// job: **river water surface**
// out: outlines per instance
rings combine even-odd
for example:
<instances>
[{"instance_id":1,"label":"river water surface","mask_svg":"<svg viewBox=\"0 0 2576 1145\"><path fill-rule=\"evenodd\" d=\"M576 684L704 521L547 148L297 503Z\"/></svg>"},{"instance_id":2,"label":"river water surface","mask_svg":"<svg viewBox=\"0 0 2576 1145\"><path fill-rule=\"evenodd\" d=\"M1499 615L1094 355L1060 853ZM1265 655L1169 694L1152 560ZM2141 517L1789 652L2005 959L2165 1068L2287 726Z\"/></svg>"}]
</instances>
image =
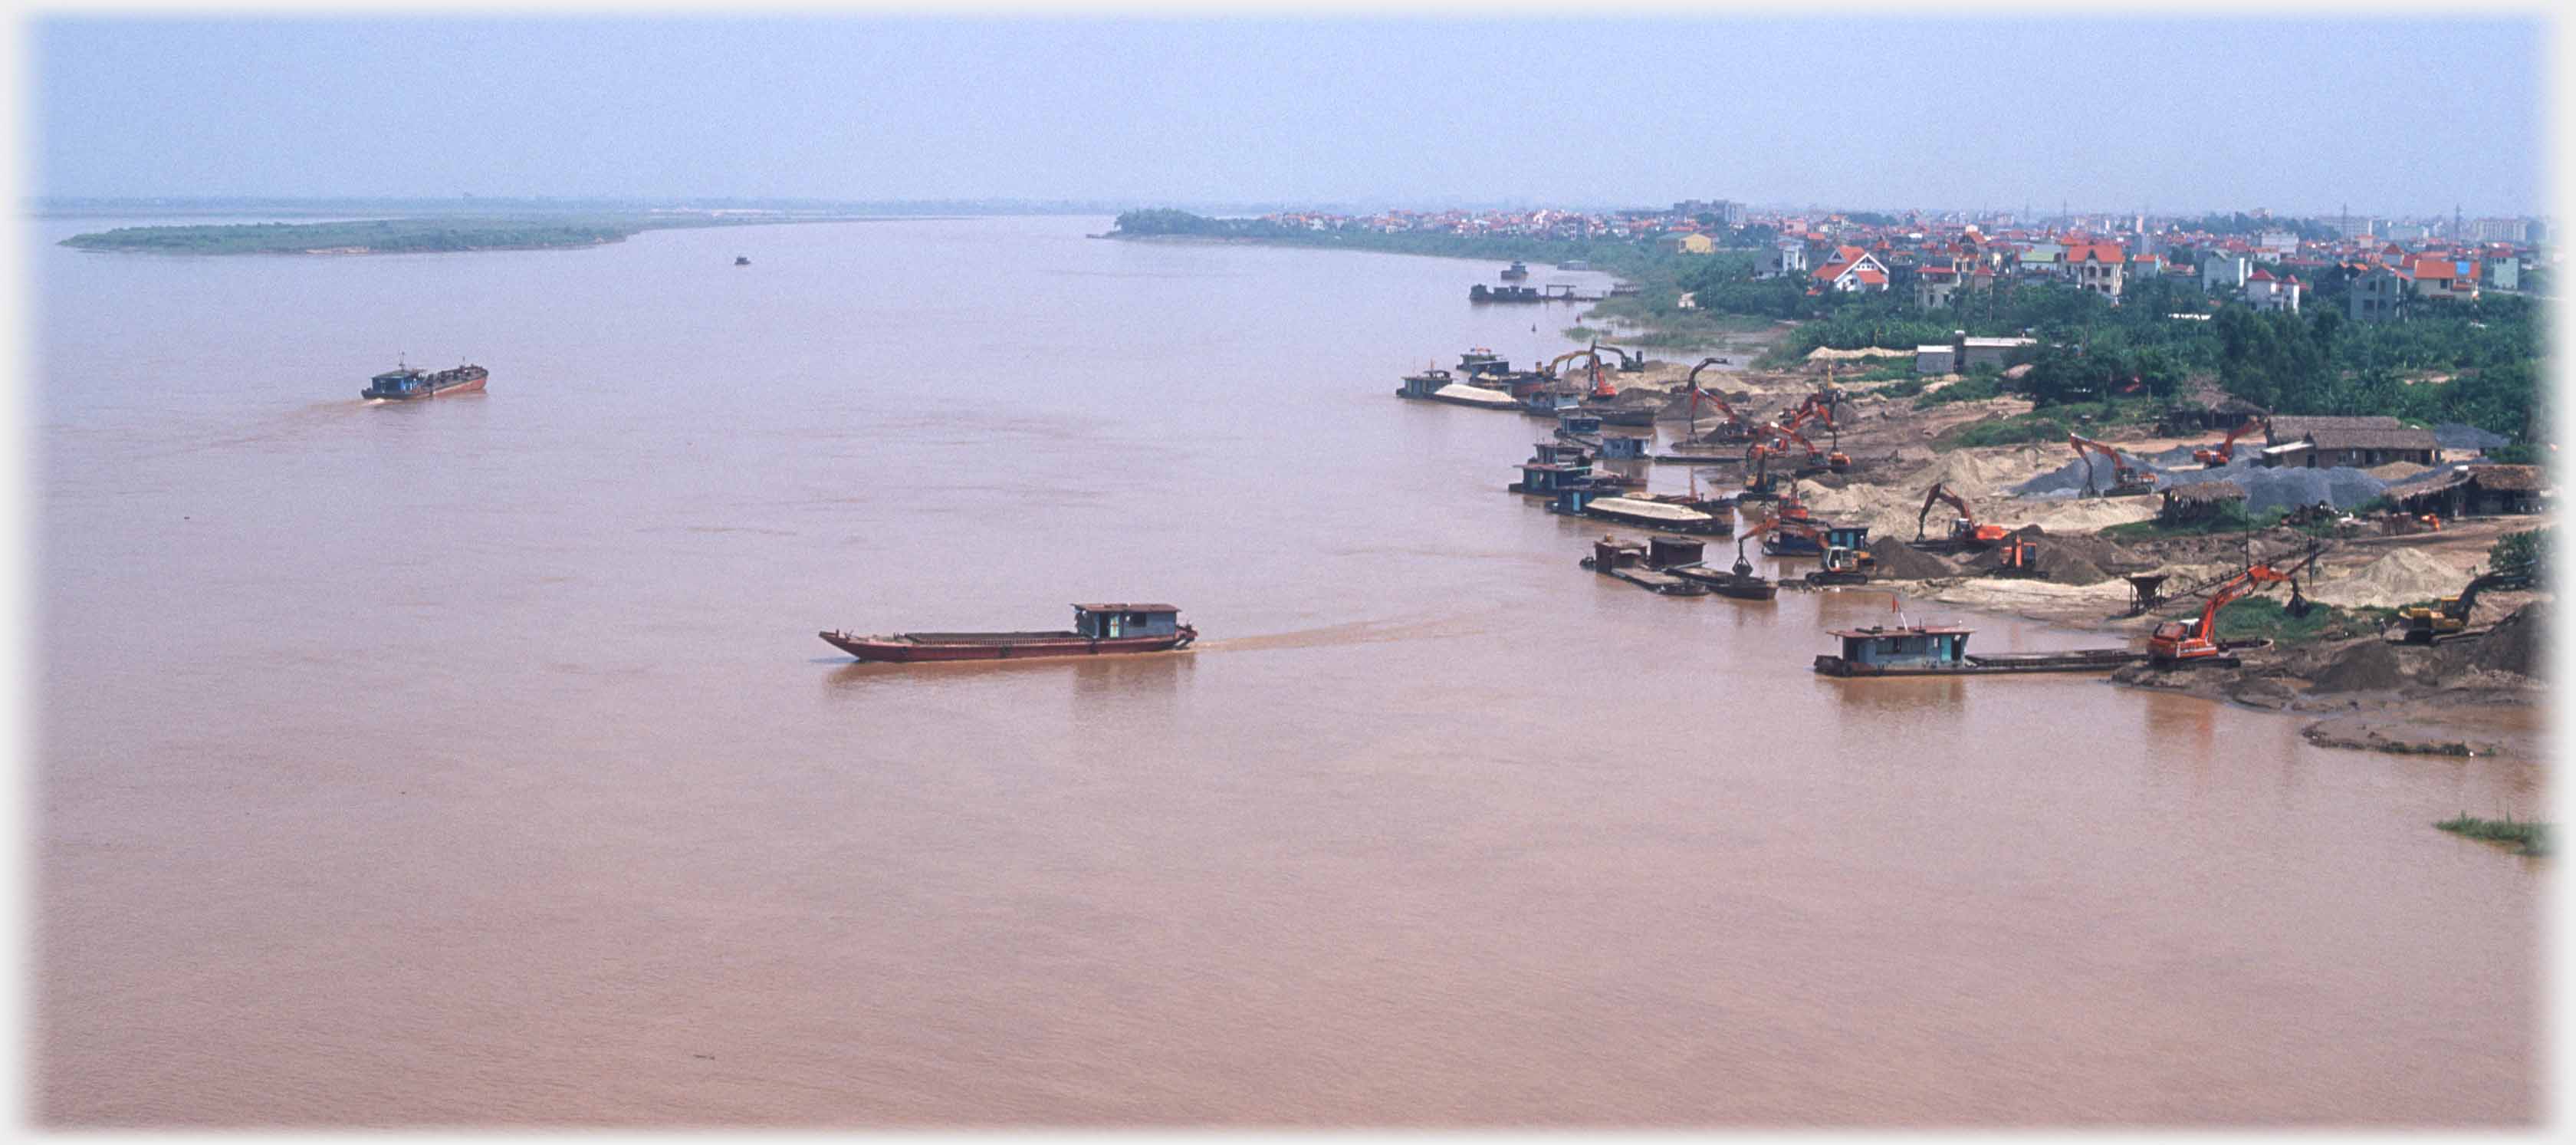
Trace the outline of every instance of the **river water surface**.
<instances>
[{"instance_id":1,"label":"river water surface","mask_svg":"<svg viewBox=\"0 0 2576 1145\"><path fill-rule=\"evenodd\" d=\"M30 222L35 343L34 1113L54 1125L673 1124L2485 1124L2539 1117L2542 866L2428 824L2541 806L2535 767L2311 748L2293 719L2071 678L1837 682L1807 671L1828 626L1895 617L1886 592L1784 593L1772 604L1658 598L1576 567L1600 530L1502 492L1543 425L1517 415L1395 401L1398 374L1484 343L1519 361L1564 349L1565 307L1469 307L1488 264L1306 250L1089 241L1106 220L1047 217L663 231L590 251L314 258L87 255L47 244L99 220ZM1089 599L1173 601L1204 637L1175 657L908 669L853 665L814 631L1055 627ZM396 357L490 367L487 396L379 406L354 395ZM1944 610L1988 649L2080 646L2099 638Z\"/></svg>"}]
</instances>

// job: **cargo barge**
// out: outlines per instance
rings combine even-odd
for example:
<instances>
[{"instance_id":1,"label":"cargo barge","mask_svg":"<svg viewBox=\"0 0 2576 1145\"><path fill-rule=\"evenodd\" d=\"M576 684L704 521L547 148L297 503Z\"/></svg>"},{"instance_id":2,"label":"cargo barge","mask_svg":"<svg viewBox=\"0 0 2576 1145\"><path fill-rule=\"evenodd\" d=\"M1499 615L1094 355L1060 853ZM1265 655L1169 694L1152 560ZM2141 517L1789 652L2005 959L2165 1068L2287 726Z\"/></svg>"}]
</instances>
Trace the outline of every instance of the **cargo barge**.
<instances>
[{"instance_id":1,"label":"cargo barge","mask_svg":"<svg viewBox=\"0 0 2576 1145\"><path fill-rule=\"evenodd\" d=\"M1654 536L1648 544L1621 541L1606 536L1593 544L1594 553L1580 560L1580 566L1662 595L1699 597L1711 591L1705 584L1676 575L1676 566L1698 563L1703 547L1702 542L1681 537Z\"/></svg>"},{"instance_id":2,"label":"cargo barge","mask_svg":"<svg viewBox=\"0 0 2576 1145\"><path fill-rule=\"evenodd\" d=\"M413 400L463 393L484 391L489 373L480 365L464 364L455 368L434 373L400 364L396 370L374 376L369 386L361 392L362 399Z\"/></svg>"},{"instance_id":3,"label":"cargo barge","mask_svg":"<svg viewBox=\"0 0 2576 1145\"><path fill-rule=\"evenodd\" d=\"M1074 628L1056 631L978 632L920 632L864 636L834 630L818 632L819 638L862 661L899 663L992 660L1162 652L1186 648L1197 636L1195 627L1177 622L1178 607L1165 604L1097 603L1076 605Z\"/></svg>"},{"instance_id":4,"label":"cargo barge","mask_svg":"<svg viewBox=\"0 0 2576 1145\"><path fill-rule=\"evenodd\" d=\"M1841 640L1841 653L1816 655L1813 666L1815 673L1839 677L1934 676L2076 672L2107 672L2146 659L2146 652L2106 648L2042 652L1967 654L1964 648L1973 630L1959 627L1914 625L1906 626L1873 626L1829 632Z\"/></svg>"},{"instance_id":5,"label":"cargo barge","mask_svg":"<svg viewBox=\"0 0 2576 1145\"><path fill-rule=\"evenodd\" d=\"M1502 391L1457 381L1446 370L1432 369L1420 374L1403 377L1403 385L1393 392L1400 398L1434 401L1486 409L1517 410L1520 404Z\"/></svg>"}]
</instances>

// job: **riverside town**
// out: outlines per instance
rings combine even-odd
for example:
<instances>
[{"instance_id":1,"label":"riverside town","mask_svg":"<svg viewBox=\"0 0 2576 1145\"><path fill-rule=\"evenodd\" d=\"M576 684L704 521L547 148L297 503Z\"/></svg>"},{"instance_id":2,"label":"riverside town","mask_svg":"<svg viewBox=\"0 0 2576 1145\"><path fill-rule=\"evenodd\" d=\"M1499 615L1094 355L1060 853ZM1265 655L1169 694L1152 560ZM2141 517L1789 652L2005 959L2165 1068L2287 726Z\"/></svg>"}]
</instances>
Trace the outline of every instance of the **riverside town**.
<instances>
[{"instance_id":1,"label":"riverside town","mask_svg":"<svg viewBox=\"0 0 2576 1145\"><path fill-rule=\"evenodd\" d=\"M2533 754L2547 596L2540 574L2554 502L2540 316L2558 269L2548 220L2449 216L2282 217L2261 209L2183 218L2115 212L1767 210L1728 200L1682 200L1667 209L1297 212L1220 219L1172 210L1132 210L1104 238L1318 246L1511 261L1462 287L1462 305L1569 300L1584 308L1544 319L1578 350L1518 366L1488 348L1422 347L1424 358L1465 352L1402 378L1398 396L1544 418L1533 454L1493 459L1520 497L1611 526L1578 563L1664 595L1768 600L1777 588L1895 590L1902 598L2097 630L2113 642L2076 656L2032 657L1968 652L1964 630L1878 626L1842 631L1815 669L1837 675L2093 671L2132 687L2179 691L2292 714L2315 744L2467 756ZM1615 275L1609 289L1523 284L1533 267ZM1754 537L1762 554L1816 562L1766 582L1744 558ZM1658 462L1692 471L1687 491L1649 492ZM1701 539L1733 536L1731 558L1701 563Z\"/></svg>"}]
</instances>

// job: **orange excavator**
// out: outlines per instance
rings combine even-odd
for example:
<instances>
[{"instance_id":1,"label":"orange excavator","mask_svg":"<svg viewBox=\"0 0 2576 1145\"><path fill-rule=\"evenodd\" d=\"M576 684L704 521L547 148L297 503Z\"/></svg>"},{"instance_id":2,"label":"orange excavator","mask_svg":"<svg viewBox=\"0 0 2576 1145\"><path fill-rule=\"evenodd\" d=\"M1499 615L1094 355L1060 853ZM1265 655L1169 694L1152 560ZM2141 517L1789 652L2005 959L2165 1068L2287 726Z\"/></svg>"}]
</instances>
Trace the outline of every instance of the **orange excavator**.
<instances>
[{"instance_id":1,"label":"orange excavator","mask_svg":"<svg viewBox=\"0 0 2576 1145\"><path fill-rule=\"evenodd\" d=\"M2079 459L2086 463L2086 495L2097 495L2094 473L2087 451L2098 453L2110 461L2114 478L2107 488L2099 489L2098 496L2110 497L2143 495L2155 491L2153 479L2143 467L2135 464L2115 448L2105 443L2069 432L2068 439Z\"/></svg>"},{"instance_id":2,"label":"orange excavator","mask_svg":"<svg viewBox=\"0 0 2576 1145\"><path fill-rule=\"evenodd\" d=\"M1590 359L1591 396L1598 398L1612 397L1616 391L1607 382L1603 376L1601 360L1597 349L1586 348L1560 355L1550 361L1540 372L1553 380L1562 380L1559 375L1560 367L1577 359Z\"/></svg>"},{"instance_id":3,"label":"orange excavator","mask_svg":"<svg viewBox=\"0 0 2576 1145\"><path fill-rule=\"evenodd\" d=\"M1991 575L2006 577L2032 577L2041 575L2038 565L2038 545L2025 533L2013 533L2003 538L1998 553L1998 562Z\"/></svg>"},{"instance_id":4,"label":"orange excavator","mask_svg":"<svg viewBox=\"0 0 2576 1145\"><path fill-rule=\"evenodd\" d=\"M1733 443L1750 440L1753 434L1753 426L1728 404L1721 393L1700 389L1696 381L1701 370L1712 364L1724 364L1726 359L1710 356L1694 366L1686 378L1685 392L1690 396L1691 439ZM1697 420L1702 403L1713 405L1724 418L1703 440L1698 433Z\"/></svg>"},{"instance_id":5,"label":"orange excavator","mask_svg":"<svg viewBox=\"0 0 2576 1145\"><path fill-rule=\"evenodd\" d=\"M1918 517L1917 547L1953 549L1967 547L1983 548L2004 540L2007 530L2001 526L1976 522L1969 506L1964 499L1946 489L1942 483L1937 482L1928 489ZM1923 535L1929 511L1937 502L1947 502L1956 512L1948 536L1940 540L1926 541Z\"/></svg>"},{"instance_id":6,"label":"orange excavator","mask_svg":"<svg viewBox=\"0 0 2576 1145\"><path fill-rule=\"evenodd\" d=\"M1821 454L1822 463L1833 472L1848 472L1852 460L1838 448L1838 428L1834 419L1834 411L1840 400L1839 392L1827 389L1809 395L1779 423L1793 432L1811 421L1818 421L1834 435L1836 446ZM1820 454L1810 446L1811 464Z\"/></svg>"},{"instance_id":7,"label":"orange excavator","mask_svg":"<svg viewBox=\"0 0 2576 1145\"><path fill-rule=\"evenodd\" d=\"M2172 620L2159 625L2149 637L2149 663L2158 668L2215 666L2236 667L2242 662L2231 651L2260 642L2226 643L2215 638L2216 619L2223 606L2272 584L2289 582L2292 594L2285 607L2291 617L2305 616L2311 604L2300 594L2295 576L2316 560L2320 550L2311 550L2304 558L2281 569L2268 563L2256 564L2211 590L2199 616L2191 620Z\"/></svg>"},{"instance_id":8,"label":"orange excavator","mask_svg":"<svg viewBox=\"0 0 2576 1145\"><path fill-rule=\"evenodd\" d=\"M2233 447L2239 438L2263 428L2266 423L2263 418L2253 417L2229 433L2218 447L2195 449L2193 454L2194 460L2207 468L2217 468L2231 463L2233 459Z\"/></svg>"},{"instance_id":9,"label":"orange excavator","mask_svg":"<svg viewBox=\"0 0 2576 1145\"><path fill-rule=\"evenodd\" d=\"M1804 460L1797 470L1798 475L1809 475L1822 472L1846 472L1850 464L1849 458L1837 452L1830 454L1816 447L1798 431L1796 423L1805 419L1792 419L1789 423L1775 422L1759 427L1756 431L1756 436L1766 440L1774 454L1788 453L1788 443L1793 441L1803 450Z\"/></svg>"}]
</instances>

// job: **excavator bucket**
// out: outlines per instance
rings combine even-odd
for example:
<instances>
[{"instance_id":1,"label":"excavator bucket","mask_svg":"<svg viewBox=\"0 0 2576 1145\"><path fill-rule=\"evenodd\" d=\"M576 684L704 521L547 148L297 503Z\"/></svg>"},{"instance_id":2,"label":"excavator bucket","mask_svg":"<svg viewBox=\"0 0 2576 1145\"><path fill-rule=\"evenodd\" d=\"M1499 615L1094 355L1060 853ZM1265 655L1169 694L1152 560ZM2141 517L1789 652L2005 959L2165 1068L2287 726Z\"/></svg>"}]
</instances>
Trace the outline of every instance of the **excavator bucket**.
<instances>
[{"instance_id":1,"label":"excavator bucket","mask_svg":"<svg viewBox=\"0 0 2576 1145\"><path fill-rule=\"evenodd\" d=\"M2311 612L2314 606L2300 591L2298 583L2294 580L2291 585L2291 594L2284 607L2286 614L2293 618L2303 618Z\"/></svg>"}]
</instances>

